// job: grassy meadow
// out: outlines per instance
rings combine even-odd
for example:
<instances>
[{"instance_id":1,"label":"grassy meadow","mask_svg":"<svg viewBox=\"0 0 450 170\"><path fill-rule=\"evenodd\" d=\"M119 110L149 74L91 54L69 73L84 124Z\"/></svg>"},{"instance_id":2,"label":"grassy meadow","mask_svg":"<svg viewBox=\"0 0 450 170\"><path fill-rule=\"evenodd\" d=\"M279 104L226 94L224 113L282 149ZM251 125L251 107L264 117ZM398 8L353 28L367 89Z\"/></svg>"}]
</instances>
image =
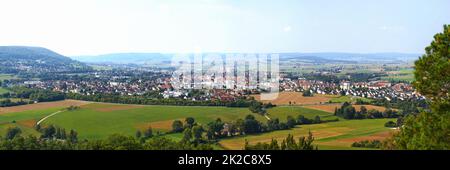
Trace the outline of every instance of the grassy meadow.
<instances>
[{"instance_id":1,"label":"grassy meadow","mask_svg":"<svg viewBox=\"0 0 450 170\"><path fill-rule=\"evenodd\" d=\"M46 104L47 108L39 107L39 109L35 109L17 112L0 112L0 135L4 135L7 128L15 126L21 128L23 135L40 135L33 127L38 121L47 116L63 109L64 111L48 118L42 122L43 126L53 125L64 128L67 130L73 129L77 131L80 139L101 139L115 133L134 136L137 130L143 130L151 126L155 132L158 131L165 132L170 131L173 120L183 120L187 117L193 117L198 123L203 124L213 121L219 118L225 121L233 121L239 118L243 119L246 115L251 114L255 116L260 122L267 122L266 118L257 114L253 114L246 108L209 107L191 106L153 106L131 105L96 103L78 103L81 107L77 110L69 111L65 110L66 106ZM319 145L319 149L362 149L349 147L353 142L368 139L382 139L386 137L391 130L383 126L389 119L346 120L340 119L341 121L310 125L302 125L290 130L277 131L255 135L229 138L221 140L216 147L218 149L242 149L247 138L252 144L258 142L269 142L272 138L277 139L285 138L288 134L292 134L296 137L305 136L310 130L316 139L315 144ZM278 118L281 122L285 122L287 116L291 116L296 117L300 114L308 118L312 118L319 116L323 120L329 120L337 118L332 113L311 108L307 108L299 106L279 106L268 110L269 118ZM182 134L168 134L167 137L174 140L182 140ZM67 105L78 101L65 101ZM37 106L37 105L26 105L29 107Z\"/></svg>"},{"instance_id":2,"label":"grassy meadow","mask_svg":"<svg viewBox=\"0 0 450 170\"><path fill-rule=\"evenodd\" d=\"M9 91L10 90L0 87L0 94L8 93Z\"/></svg>"},{"instance_id":3,"label":"grassy meadow","mask_svg":"<svg viewBox=\"0 0 450 170\"><path fill-rule=\"evenodd\" d=\"M13 75L7 74L0 74L0 81L6 80L17 79L17 77Z\"/></svg>"},{"instance_id":4,"label":"grassy meadow","mask_svg":"<svg viewBox=\"0 0 450 170\"><path fill-rule=\"evenodd\" d=\"M43 123L44 126L49 125L54 125L67 129L65 130L75 129L79 134L79 138L86 139L96 139L103 138L115 133L119 133L127 135L134 135L137 129L144 130L150 126L156 131L160 131L165 132L171 130L171 125L174 120L183 120L187 117L192 117L201 124L205 124L219 118L225 121L232 121L238 118L242 118L251 113L247 108L206 107L163 106L149 106L131 105L109 104L92 103L92 104L83 105L80 109L72 111L65 111L48 118ZM0 114L0 128L14 124L20 125L21 122L36 122L44 117L65 108L55 108L40 110L35 110L13 113ZM257 114L253 114L259 121L266 122L266 118ZM4 134L1 130L0 134ZM32 126L27 127L32 129ZM17 123L12 123L14 121Z\"/></svg>"}]
</instances>

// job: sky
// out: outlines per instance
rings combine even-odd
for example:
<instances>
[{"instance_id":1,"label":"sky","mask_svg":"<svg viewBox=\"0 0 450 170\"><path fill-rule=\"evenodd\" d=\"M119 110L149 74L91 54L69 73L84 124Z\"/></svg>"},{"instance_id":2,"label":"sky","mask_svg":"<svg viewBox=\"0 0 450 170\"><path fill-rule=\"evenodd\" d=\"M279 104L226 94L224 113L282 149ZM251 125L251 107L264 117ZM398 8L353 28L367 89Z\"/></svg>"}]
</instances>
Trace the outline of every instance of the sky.
<instances>
[{"instance_id":1,"label":"sky","mask_svg":"<svg viewBox=\"0 0 450 170\"><path fill-rule=\"evenodd\" d=\"M432 40L434 34L443 31L443 24L450 24L450 1L444 0L279 0L82 0L0 0L0 45L17 45L45 47L67 56L92 55L121 52L157 52L168 53L191 52L228 52L251 53L310 52L341 52L364 53L391 52L414 53L423 53L424 49Z\"/></svg>"}]
</instances>

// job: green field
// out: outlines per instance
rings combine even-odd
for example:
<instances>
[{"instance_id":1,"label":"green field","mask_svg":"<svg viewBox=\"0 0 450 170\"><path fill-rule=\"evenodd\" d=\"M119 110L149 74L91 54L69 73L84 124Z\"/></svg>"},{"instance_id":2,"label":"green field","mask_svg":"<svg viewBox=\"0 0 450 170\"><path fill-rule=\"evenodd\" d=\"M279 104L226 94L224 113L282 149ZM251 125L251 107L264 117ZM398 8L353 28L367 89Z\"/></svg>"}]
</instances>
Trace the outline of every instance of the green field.
<instances>
[{"instance_id":1,"label":"green field","mask_svg":"<svg viewBox=\"0 0 450 170\"><path fill-rule=\"evenodd\" d=\"M268 121L266 118L257 114L253 114L246 108L208 107L201 107L191 106L187 107L179 106L148 106L93 103L82 106L80 109L72 111L64 111L46 119L43 123L44 126L53 125L64 128L67 130L73 129L77 131L80 139L101 139L115 133L134 136L137 130L143 130L150 126L156 131L166 132L171 129L171 125L174 120L182 120L188 117L193 117L198 123L203 124L213 121L219 118L225 121L233 121L239 118L244 118L247 114L252 114L260 121L264 123ZM370 136L382 132L390 131L384 127L384 123L389 119L359 120L341 120L339 121L320 124L308 125L302 125L290 130L277 131L256 135L224 139L220 142L220 146L215 146L216 150L222 147L226 149L242 149L245 139L248 139L251 143L260 142L269 142L272 138L279 139L285 138L289 134L295 135L296 137L306 135L310 129L316 139L315 144L319 145L320 149L362 149L360 148L351 148L351 139ZM0 134L4 136L7 128L16 126L21 128L24 135L40 135L33 127L37 121L48 115L64 109L60 107L50 109L0 114ZM301 114L308 118L313 118L316 116L320 116L322 120L336 119L336 117L327 112L295 106L280 106L268 110L269 118L279 118L281 122L285 122L287 116L291 116L295 117ZM167 137L174 140L182 140L182 134L168 134Z\"/></svg>"},{"instance_id":2,"label":"green field","mask_svg":"<svg viewBox=\"0 0 450 170\"><path fill-rule=\"evenodd\" d=\"M47 115L62 109L63 108L51 108L53 109L27 111L23 112L14 113L0 114L0 136L2 136L5 134L8 127L14 127L16 126L22 129L22 134L25 135L36 135L40 134L36 131L35 131L32 124L36 122ZM15 122L17 123L12 123Z\"/></svg>"},{"instance_id":3,"label":"green field","mask_svg":"<svg viewBox=\"0 0 450 170\"><path fill-rule=\"evenodd\" d=\"M335 98L334 98L329 101L332 103L337 103L352 102L356 102L358 98L359 99L365 102L370 102L373 100L371 99L366 98L362 97L358 97L346 96L340 96Z\"/></svg>"},{"instance_id":4,"label":"green field","mask_svg":"<svg viewBox=\"0 0 450 170\"><path fill-rule=\"evenodd\" d=\"M242 118L251 113L247 108L206 107L193 107L171 106L143 106L125 105L103 104L89 104L78 110L72 111L65 111L47 119L42 123L45 125L54 125L65 128L66 130L73 129L79 133L79 138L86 139L96 139L103 138L115 133L119 133L127 135L134 135L137 129L143 130L149 126L152 126L154 130L167 131L171 129L171 124L175 119L183 120L187 117L193 117L199 123L204 124L220 118L224 121L232 121L238 118ZM0 115L0 123L6 124L10 125L13 120L18 122L23 121L37 121L50 114L62 109L61 108L5 114ZM266 122L266 118L257 114L253 114L259 121ZM116 110L114 110L114 106L119 108Z\"/></svg>"},{"instance_id":5,"label":"green field","mask_svg":"<svg viewBox=\"0 0 450 170\"><path fill-rule=\"evenodd\" d=\"M392 81L400 81L413 82L415 80L414 75L410 74L412 75L391 75L384 77L380 78L383 80Z\"/></svg>"},{"instance_id":6,"label":"green field","mask_svg":"<svg viewBox=\"0 0 450 170\"><path fill-rule=\"evenodd\" d=\"M187 117L194 117L198 123L205 124L219 118L225 121L233 121L239 118L244 118L247 114L252 114L260 121L265 123L267 120L266 118L257 114L253 114L246 108L207 107L193 107L171 106L137 106L129 105L99 104L95 103L84 106L80 109L75 111L66 111L53 116L45 120L42 124L47 125L51 124L68 129L74 129L80 134L79 138L94 139L102 138L114 133L120 133L128 135L134 135L136 130L145 128L151 126L156 130L164 132L170 130L173 120L181 120ZM335 117L326 112L317 110L300 107L287 107L281 106L268 110L269 118L279 118L281 122L285 122L288 115L296 117L300 114L311 119L318 115L324 120L330 119ZM31 121L36 122L46 116L64 108L52 108L54 109L28 111L24 112L3 114L0 115L0 127L13 124L10 122L15 121L19 123L27 121ZM109 110L101 110L103 109L111 109ZM130 108L123 108L124 106Z\"/></svg>"},{"instance_id":7,"label":"green field","mask_svg":"<svg viewBox=\"0 0 450 170\"><path fill-rule=\"evenodd\" d=\"M4 124L0 124L0 132L1 136L5 135L8 128L13 127L19 127L22 131L22 135L25 136L31 135L35 136L39 136L40 134L40 133L32 128L28 127L15 123L2 123Z\"/></svg>"},{"instance_id":8,"label":"green field","mask_svg":"<svg viewBox=\"0 0 450 170\"><path fill-rule=\"evenodd\" d=\"M6 80L17 79L17 77L13 75L7 74L0 74L0 81Z\"/></svg>"},{"instance_id":9,"label":"green field","mask_svg":"<svg viewBox=\"0 0 450 170\"><path fill-rule=\"evenodd\" d=\"M3 94L9 92L9 90L4 88L0 87L0 94Z\"/></svg>"},{"instance_id":10,"label":"green field","mask_svg":"<svg viewBox=\"0 0 450 170\"><path fill-rule=\"evenodd\" d=\"M112 70L112 67L108 66L94 65L89 65L95 70L101 71L106 70Z\"/></svg>"},{"instance_id":11,"label":"green field","mask_svg":"<svg viewBox=\"0 0 450 170\"><path fill-rule=\"evenodd\" d=\"M331 99L330 102L333 103L338 103L351 102L353 101L351 96L339 96L339 97Z\"/></svg>"},{"instance_id":12,"label":"green field","mask_svg":"<svg viewBox=\"0 0 450 170\"><path fill-rule=\"evenodd\" d=\"M287 116L291 116L295 119L298 115L302 115L306 117L306 118L313 119L317 116L321 117L322 120L328 120L337 118L337 117L328 112L312 109L302 107L292 106L279 106L268 110L269 116L271 118L277 118L282 122L286 122L287 118Z\"/></svg>"},{"instance_id":13,"label":"green field","mask_svg":"<svg viewBox=\"0 0 450 170\"><path fill-rule=\"evenodd\" d=\"M256 135L252 135L241 137L236 137L223 140L219 143L226 149L243 149L246 138L250 144L254 144L258 142L269 142L273 139L282 140L289 134L291 134L295 137L307 136L308 132L311 131L315 139L314 144L318 145L320 149L365 149L363 148L352 148L351 145L354 141L376 138L377 136L388 135L391 129L384 127L384 124L391 119L368 119L364 120L343 120L336 122L308 125L302 125L290 130L277 131Z\"/></svg>"},{"instance_id":14,"label":"green field","mask_svg":"<svg viewBox=\"0 0 450 170\"><path fill-rule=\"evenodd\" d=\"M401 70L397 71L391 73L387 76L381 78L382 80L395 81L405 81L410 82L414 81L414 69L399 69Z\"/></svg>"}]
</instances>

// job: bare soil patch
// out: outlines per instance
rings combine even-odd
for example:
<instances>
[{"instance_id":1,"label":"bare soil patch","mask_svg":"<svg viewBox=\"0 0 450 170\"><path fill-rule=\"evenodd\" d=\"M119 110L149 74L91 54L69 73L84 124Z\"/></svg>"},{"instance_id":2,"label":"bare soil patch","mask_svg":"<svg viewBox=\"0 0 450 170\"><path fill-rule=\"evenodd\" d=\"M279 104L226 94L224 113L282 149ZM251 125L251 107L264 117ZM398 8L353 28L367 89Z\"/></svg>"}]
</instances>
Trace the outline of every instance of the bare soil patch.
<instances>
[{"instance_id":1,"label":"bare soil patch","mask_svg":"<svg viewBox=\"0 0 450 170\"><path fill-rule=\"evenodd\" d=\"M34 128L35 124L36 126L37 121L32 119L30 120L26 120L18 121L17 124L30 128Z\"/></svg>"},{"instance_id":2,"label":"bare soil patch","mask_svg":"<svg viewBox=\"0 0 450 170\"><path fill-rule=\"evenodd\" d=\"M172 129L172 124L175 120L179 120L182 121L182 119L176 119L172 120L169 120L153 122L142 123L137 125L136 127L141 130L145 130L150 127L152 127L152 129L165 130L169 131L170 130Z\"/></svg>"},{"instance_id":3,"label":"bare soil patch","mask_svg":"<svg viewBox=\"0 0 450 170\"><path fill-rule=\"evenodd\" d=\"M313 105L303 106L306 108L314 109L323 111L327 112L334 113L335 109L335 108L339 108L343 105L341 104L325 104L323 105Z\"/></svg>"},{"instance_id":4,"label":"bare soil patch","mask_svg":"<svg viewBox=\"0 0 450 170\"><path fill-rule=\"evenodd\" d=\"M306 97L302 96L302 93L298 92L281 92L278 97L277 99L269 101L265 100L260 100L260 95L254 95L255 99L266 103L271 102L272 104L281 105L287 105L291 104L292 105L321 104L329 101L332 97L325 95L316 94L315 96L311 97Z\"/></svg>"},{"instance_id":5,"label":"bare soil patch","mask_svg":"<svg viewBox=\"0 0 450 170\"><path fill-rule=\"evenodd\" d=\"M49 102L45 102L33 104L24 105L20 106L6 107L0 107L0 114L11 113L17 112L21 112L33 110L41 110L53 108L57 108L73 106L80 106L85 105L91 103L86 101L72 100L62 100L64 101Z\"/></svg>"},{"instance_id":6,"label":"bare soil patch","mask_svg":"<svg viewBox=\"0 0 450 170\"><path fill-rule=\"evenodd\" d=\"M380 106L368 105L354 105L355 109L358 111L360 111L361 107L362 106L366 107L368 109L366 110L370 110L374 109L381 112L385 111L387 108ZM395 110L394 108L393 110Z\"/></svg>"}]
</instances>

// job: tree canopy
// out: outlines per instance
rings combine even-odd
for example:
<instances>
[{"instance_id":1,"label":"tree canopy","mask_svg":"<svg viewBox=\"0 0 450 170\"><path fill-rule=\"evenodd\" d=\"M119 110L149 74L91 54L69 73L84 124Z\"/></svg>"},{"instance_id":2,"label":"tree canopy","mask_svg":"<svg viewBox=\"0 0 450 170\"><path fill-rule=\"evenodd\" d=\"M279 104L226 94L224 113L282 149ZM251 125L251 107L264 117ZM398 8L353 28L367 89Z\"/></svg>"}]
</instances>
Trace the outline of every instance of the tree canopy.
<instances>
[{"instance_id":1,"label":"tree canopy","mask_svg":"<svg viewBox=\"0 0 450 170\"><path fill-rule=\"evenodd\" d=\"M421 57L415 63L415 79L414 86L419 93L427 97L430 101L431 110L422 110L418 115L411 115L406 117L401 128L400 132L396 134L385 142L384 148L389 149L401 149L424 150L435 149L446 150L450 149L450 102L449 98L450 80L450 25L444 25L444 31L435 35L431 45L425 48L426 54Z\"/></svg>"}]
</instances>

